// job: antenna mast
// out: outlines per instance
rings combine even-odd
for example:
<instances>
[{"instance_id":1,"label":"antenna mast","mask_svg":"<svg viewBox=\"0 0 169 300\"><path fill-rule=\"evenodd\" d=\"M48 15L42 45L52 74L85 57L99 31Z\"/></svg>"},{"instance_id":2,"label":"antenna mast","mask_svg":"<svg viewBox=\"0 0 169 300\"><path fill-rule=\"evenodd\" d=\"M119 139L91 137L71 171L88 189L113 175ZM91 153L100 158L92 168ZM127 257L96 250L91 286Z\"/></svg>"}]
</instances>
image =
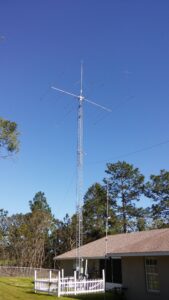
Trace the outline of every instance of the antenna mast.
<instances>
[{"instance_id":1,"label":"antenna mast","mask_svg":"<svg viewBox=\"0 0 169 300\"><path fill-rule=\"evenodd\" d=\"M76 249L77 253L76 258L76 269L78 270L79 276L81 272L82 274L82 261L81 257L80 248L83 244L83 216L82 212L83 188L83 103L84 99L83 94L83 63L81 63L81 76L80 89L80 93L78 107L78 130L77 151L77 187L76 212L77 216L76 231Z\"/></svg>"},{"instance_id":2,"label":"antenna mast","mask_svg":"<svg viewBox=\"0 0 169 300\"><path fill-rule=\"evenodd\" d=\"M83 217L82 210L83 204L82 206L83 200L83 152L83 102L85 101L100 108L109 112L111 112L111 110L88 99L83 96L83 62L81 62L81 70L80 91L80 95L77 95L73 93L63 90L53 86L51 88L58 91L71 96L75 97L78 101L78 124L77 145L77 177L76 196L77 194L76 205L77 222L76 231L76 269L78 272L79 276L82 271L82 266L81 247L83 244Z\"/></svg>"}]
</instances>

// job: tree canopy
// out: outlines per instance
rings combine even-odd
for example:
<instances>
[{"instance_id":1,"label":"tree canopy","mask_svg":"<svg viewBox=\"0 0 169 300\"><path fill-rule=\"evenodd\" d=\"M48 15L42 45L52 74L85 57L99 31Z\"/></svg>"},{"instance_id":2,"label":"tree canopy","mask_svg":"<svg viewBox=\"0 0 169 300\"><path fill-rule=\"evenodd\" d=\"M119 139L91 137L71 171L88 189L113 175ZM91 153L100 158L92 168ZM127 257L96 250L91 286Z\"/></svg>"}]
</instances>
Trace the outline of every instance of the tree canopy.
<instances>
[{"instance_id":1,"label":"tree canopy","mask_svg":"<svg viewBox=\"0 0 169 300\"><path fill-rule=\"evenodd\" d=\"M105 235L106 219L107 217L109 217L109 232L118 231L117 228L117 219L115 213L112 208L111 203L107 203L107 192L106 187L98 183L95 183L89 188L84 197L83 214L83 221L84 241L87 242L92 241L104 236ZM107 205L109 206L108 209L108 216L107 215Z\"/></svg>"},{"instance_id":2,"label":"tree canopy","mask_svg":"<svg viewBox=\"0 0 169 300\"><path fill-rule=\"evenodd\" d=\"M157 225L162 226L169 224L169 172L165 170L161 170L159 175L151 175L150 177L150 181L148 181L145 187L145 195L153 200L152 211L152 215L153 219Z\"/></svg>"},{"instance_id":3,"label":"tree canopy","mask_svg":"<svg viewBox=\"0 0 169 300\"><path fill-rule=\"evenodd\" d=\"M33 199L29 201L29 205L32 212L40 210L41 211L45 211L49 213L51 213L51 208L50 208L44 193L40 191L36 193Z\"/></svg>"},{"instance_id":4,"label":"tree canopy","mask_svg":"<svg viewBox=\"0 0 169 300\"><path fill-rule=\"evenodd\" d=\"M107 182L112 201L115 205L119 219L122 225L122 231L125 232L132 230L134 218L137 216L137 210L135 204L135 202L140 200L140 195L142 194L144 185L144 176L140 172L138 168L134 168L134 166L123 161L119 161L113 164L108 162L106 172L108 176L104 181Z\"/></svg>"},{"instance_id":5,"label":"tree canopy","mask_svg":"<svg viewBox=\"0 0 169 300\"><path fill-rule=\"evenodd\" d=\"M19 148L19 139L18 141L19 133L17 128L17 124L8 120L6 120L0 117L0 155L3 156L7 155L10 153L14 153L18 152Z\"/></svg>"}]
</instances>

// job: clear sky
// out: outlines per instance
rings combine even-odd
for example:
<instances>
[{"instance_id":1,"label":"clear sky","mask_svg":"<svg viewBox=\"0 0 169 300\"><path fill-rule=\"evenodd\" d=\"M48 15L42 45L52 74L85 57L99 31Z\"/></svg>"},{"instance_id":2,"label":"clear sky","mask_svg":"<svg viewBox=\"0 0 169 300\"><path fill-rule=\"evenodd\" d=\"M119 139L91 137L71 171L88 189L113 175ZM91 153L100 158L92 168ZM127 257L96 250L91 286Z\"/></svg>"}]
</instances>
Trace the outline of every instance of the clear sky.
<instances>
[{"instance_id":1,"label":"clear sky","mask_svg":"<svg viewBox=\"0 0 169 300\"><path fill-rule=\"evenodd\" d=\"M163 0L98 0L14 0L0 0L0 115L5 118L17 122L19 127L21 146L19 154L11 159L0 160L0 207L8 210L10 214L20 212L24 213L29 211L28 201L33 199L36 192L43 191L54 214L57 218L62 218L67 212L71 215L75 211L76 195L77 103L75 99L50 89L51 84L78 94L80 87L79 83L80 75L80 61L84 60L84 93L88 98L112 109L112 113L107 113L85 102L84 109L84 193L89 186L97 181L101 182L105 175L106 163L124 160L139 168L148 180L150 174L158 174L161 169L169 170L169 36L169 0Z\"/></svg>"}]
</instances>

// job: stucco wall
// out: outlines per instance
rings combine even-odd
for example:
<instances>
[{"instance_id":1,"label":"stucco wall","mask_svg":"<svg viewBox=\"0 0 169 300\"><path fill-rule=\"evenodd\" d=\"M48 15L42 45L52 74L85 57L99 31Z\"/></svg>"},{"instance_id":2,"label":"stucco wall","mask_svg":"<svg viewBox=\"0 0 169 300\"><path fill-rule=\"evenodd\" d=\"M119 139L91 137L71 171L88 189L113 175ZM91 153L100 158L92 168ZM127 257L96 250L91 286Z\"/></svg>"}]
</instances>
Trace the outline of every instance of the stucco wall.
<instances>
[{"instance_id":1,"label":"stucco wall","mask_svg":"<svg viewBox=\"0 0 169 300\"><path fill-rule=\"evenodd\" d=\"M145 262L144 257L126 257L122 259L122 269L123 285L128 288L126 292L127 300L169 300L169 257L157 257L158 261L159 274L160 284L160 291L159 293L147 292L145 273Z\"/></svg>"},{"instance_id":2,"label":"stucco wall","mask_svg":"<svg viewBox=\"0 0 169 300\"><path fill-rule=\"evenodd\" d=\"M64 276L73 276L74 274L74 272L73 272L75 268L75 260L64 260L62 261L58 261L58 266L59 264L60 269L64 269Z\"/></svg>"}]
</instances>

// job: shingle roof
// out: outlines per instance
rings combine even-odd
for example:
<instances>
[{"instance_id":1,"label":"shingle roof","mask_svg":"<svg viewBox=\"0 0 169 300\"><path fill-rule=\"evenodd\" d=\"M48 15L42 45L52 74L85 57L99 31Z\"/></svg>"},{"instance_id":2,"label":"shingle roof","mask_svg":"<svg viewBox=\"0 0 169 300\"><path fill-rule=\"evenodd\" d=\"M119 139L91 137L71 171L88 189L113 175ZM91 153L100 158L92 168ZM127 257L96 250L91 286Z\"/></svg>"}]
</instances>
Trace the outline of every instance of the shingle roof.
<instances>
[{"instance_id":1,"label":"shingle roof","mask_svg":"<svg viewBox=\"0 0 169 300\"><path fill-rule=\"evenodd\" d=\"M98 258L105 257L105 254L108 254L115 256L124 256L157 255L169 255L169 227L164 229L159 229L147 231L127 233L123 234L111 235L107 237L107 253L106 252L106 241L105 237L89 243L80 247L80 256L84 258ZM76 249L71 250L54 258L59 260L63 259L71 259L76 258Z\"/></svg>"}]
</instances>

